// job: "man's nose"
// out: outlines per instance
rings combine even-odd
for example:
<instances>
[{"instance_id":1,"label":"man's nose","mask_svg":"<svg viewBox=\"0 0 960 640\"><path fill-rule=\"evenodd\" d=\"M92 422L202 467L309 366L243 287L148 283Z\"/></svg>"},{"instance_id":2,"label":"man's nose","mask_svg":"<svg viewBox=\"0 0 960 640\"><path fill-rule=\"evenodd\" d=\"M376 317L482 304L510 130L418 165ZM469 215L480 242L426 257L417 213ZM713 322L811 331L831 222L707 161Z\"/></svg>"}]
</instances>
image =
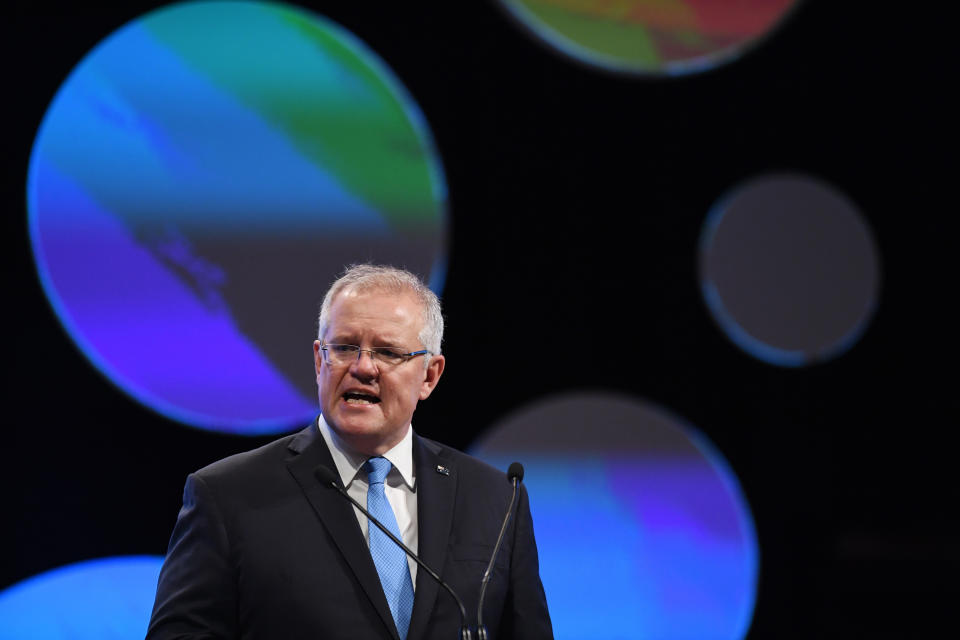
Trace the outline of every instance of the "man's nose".
<instances>
[{"instance_id":1,"label":"man's nose","mask_svg":"<svg viewBox=\"0 0 960 640\"><path fill-rule=\"evenodd\" d=\"M355 375L362 378L370 378L375 377L379 374L379 369L371 351L365 350L360 350L357 359L353 364L351 368Z\"/></svg>"}]
</instances>

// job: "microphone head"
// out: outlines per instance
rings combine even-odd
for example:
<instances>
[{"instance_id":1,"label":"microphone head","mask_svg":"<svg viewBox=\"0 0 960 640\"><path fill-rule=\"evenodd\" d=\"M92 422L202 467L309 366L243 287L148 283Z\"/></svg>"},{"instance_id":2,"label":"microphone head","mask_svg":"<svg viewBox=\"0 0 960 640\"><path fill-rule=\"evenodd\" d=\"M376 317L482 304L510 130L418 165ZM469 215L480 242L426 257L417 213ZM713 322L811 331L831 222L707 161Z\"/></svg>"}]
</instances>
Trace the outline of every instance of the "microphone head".
<instances>
[{"instance_id":1,"label":"microphone head","mask_svg":"<svg viewBox=\"0 0 960 640\"><path fill-rule=\"evenodd\" d=\"M522 482L524 475L524 469L522 464L515 461L509 465L508 469L507 474L508 479L512 482L516 478L518 482Z\"/></svg>"},{"instance_id":2,"label":"microphone head","mask_svg":"<svg viewBox=\"0 0 960 640\"><path fill-rule=\"evenodd\" d=\"M315 477L325 486L338 488L336 476L332 470L323 465L319 465L314 470Z\"/></svg>"}]
</instances>

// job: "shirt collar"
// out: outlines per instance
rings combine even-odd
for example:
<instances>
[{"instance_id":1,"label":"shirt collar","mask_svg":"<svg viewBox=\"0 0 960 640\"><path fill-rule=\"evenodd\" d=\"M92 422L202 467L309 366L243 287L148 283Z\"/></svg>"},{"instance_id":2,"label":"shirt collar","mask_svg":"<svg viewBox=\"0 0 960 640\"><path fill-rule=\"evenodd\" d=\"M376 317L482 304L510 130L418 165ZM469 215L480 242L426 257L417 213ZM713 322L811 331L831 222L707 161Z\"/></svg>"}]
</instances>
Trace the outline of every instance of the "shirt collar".
<instances>
[{"instance_id":1,"label":"shirt collar","mask_svg":"<svg viewBox=\"0 0 960 640\"><path fill-rule=\"evenodd\" d=\"M317 419L318 428L328 447L344 487L349 487L365 462L368 456L356 452L350 449L326 422L322 414ZM381 456L387 459L400 474L405 484L413 491L415 483L412 455L413 429L411 424L402 440Z\"/></svg>"}]
</instances>

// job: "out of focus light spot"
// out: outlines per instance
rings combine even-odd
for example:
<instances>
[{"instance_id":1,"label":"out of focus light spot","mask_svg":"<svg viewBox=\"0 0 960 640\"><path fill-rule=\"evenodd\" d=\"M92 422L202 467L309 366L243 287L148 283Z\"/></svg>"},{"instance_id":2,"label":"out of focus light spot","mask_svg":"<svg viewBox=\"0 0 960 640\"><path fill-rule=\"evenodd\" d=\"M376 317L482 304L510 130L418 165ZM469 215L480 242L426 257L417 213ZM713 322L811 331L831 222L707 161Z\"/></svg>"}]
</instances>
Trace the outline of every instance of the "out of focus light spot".
<instances>
[{"instance_id":1,"label":"out of focus light spot","mask_svg":"<svg viewBox=\"0 0 960 640\"><path fill-rule=\"evenodd\" d=\"M700 71L731 60L774 30L793 8L798 0L754 0L731 2L710 0L500 0L505 8L523 25L546 44L578 61L610 70L643 74L683 74Z\"/></svg>"},{"instance_id":2,"label":"out of focus light spot","mask_svg":"<svg viewBox=\"0 0 960 640\"><path fill-rule=\"evenodd\" d=\"M491 428L471 450L474 454L504 471L514 459L523 463L540 556L541 573L557 640L625 638L740 640L748 633L755 603L759 553L750 511L735 475L722 456L701 433L657 405L620 395L592 392L550 397L518 410Z\"/></svg>"},{"instance_id":3,"label":"out of focus light spot","mask_svg":"<svg viewBox=\"0 0 960 640\"><path fill-rule=\"evenodd\" d=\"M0 592L0 640L127 640L144 637L150 618L162 558L151 556L121 556L75 563L34 576Z\"/></svg>"},{"instance_id":4,"label":"out of focus light spot","mask_svg":"<svg viewBox=\"0 0 960 640\"><path fill-rule=\"evenodd\" d=\"M734 189L720 199L706 220L700 243L700 282L705 301L712 315L731 340L755 357L781 366L798 366L828 359L845 351L862 335L877 304L880 284L880 262L872 234L853 201L829 185L805 176L785 174L756 178Z\"/></svg>"},{"instance_id":5,"label":"out of focus light spot","mask_svg":"<svg viewBox=\"0 0 960 640\"><path fill-rule=\"evenodd\" d=\"M311 349L320 297L346 264L365 261L402 265L426 278L439 293L446 270L446 188L440 161L423 115L397 78L367 46L335 23L290 5L261 2L193 2L163 7L127 24L103 40L75 68L53 99L34 142L28 177L29 230L40 280L60 320L84 354L115 384L148 407L191 426L243 434L285 431L309 421L317 409Z\"/></svg>"}]
</instances>

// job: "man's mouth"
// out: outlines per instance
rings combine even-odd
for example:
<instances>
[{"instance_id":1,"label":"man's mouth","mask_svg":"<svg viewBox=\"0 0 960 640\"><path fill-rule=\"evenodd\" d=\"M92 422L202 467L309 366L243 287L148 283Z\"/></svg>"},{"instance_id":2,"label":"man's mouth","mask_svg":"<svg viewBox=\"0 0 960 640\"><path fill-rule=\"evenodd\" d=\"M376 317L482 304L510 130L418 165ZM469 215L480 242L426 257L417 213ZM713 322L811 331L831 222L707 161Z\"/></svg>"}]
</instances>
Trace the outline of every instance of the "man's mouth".
<instances>
[{"instance_id":1,"label":"man's mouth","mask_svg":"<svg viewBox=\"0 0 960 640\"><path fill-rule=\"evenodd\" d=\"M376 404L380 402L380 398L374 395L358 392L347 392L343 394L344 401L348 404L355 405L365 405Z\"/></svg>"}]
</instances>

